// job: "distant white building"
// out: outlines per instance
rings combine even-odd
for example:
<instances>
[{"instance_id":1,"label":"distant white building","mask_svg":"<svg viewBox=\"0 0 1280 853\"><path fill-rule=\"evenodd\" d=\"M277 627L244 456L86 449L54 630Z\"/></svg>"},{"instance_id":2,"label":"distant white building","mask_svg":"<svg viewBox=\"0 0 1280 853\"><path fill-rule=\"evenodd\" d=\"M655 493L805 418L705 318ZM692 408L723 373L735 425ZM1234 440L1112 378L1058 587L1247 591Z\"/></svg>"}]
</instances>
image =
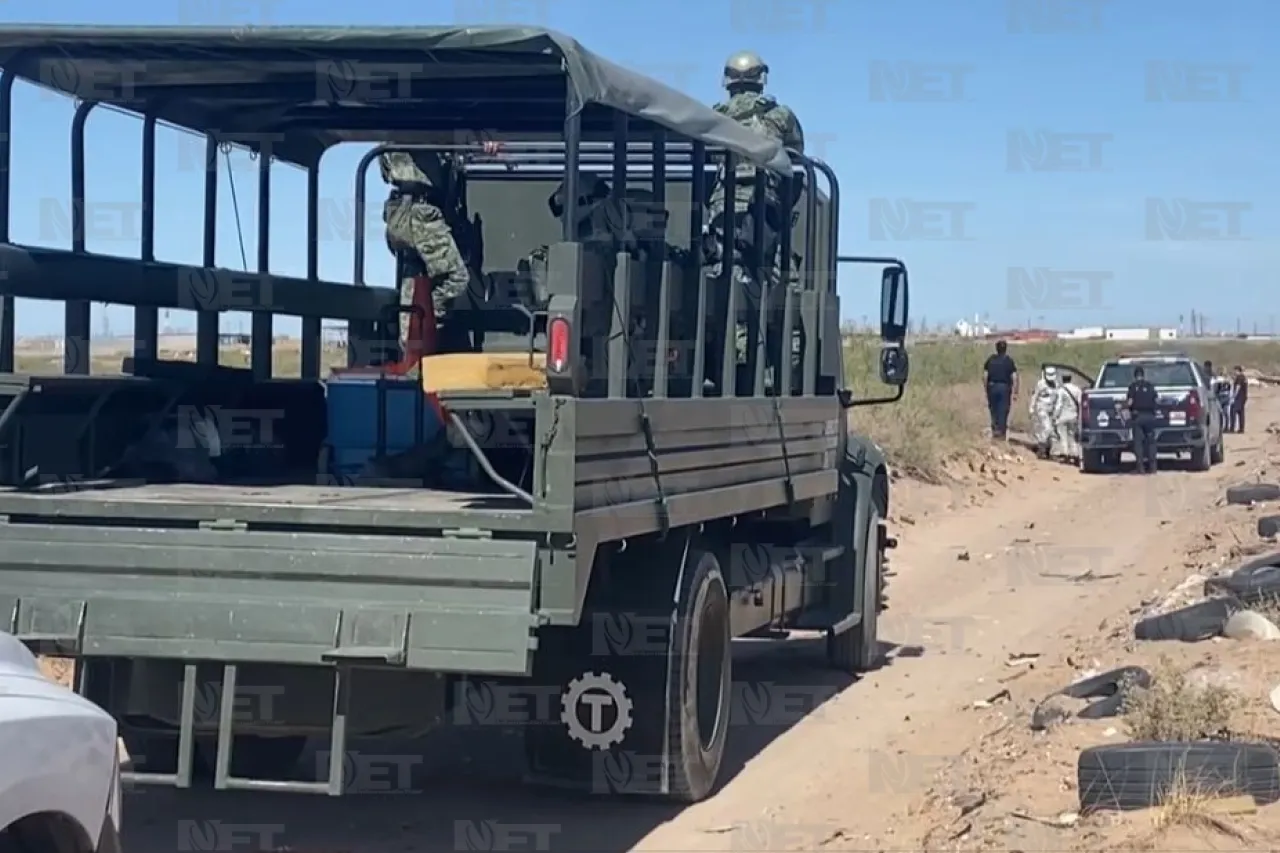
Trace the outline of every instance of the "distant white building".
<instances>
[{"instance_id":1,"label":"distant white building","mask_svg":"<svg viewBox=\"0 0 1280 853\"><path fill-rule=\"evenodd\" d=\"M954 327L955 334L961 337L971 338L974 337L984 337L992 333L991 327L983 323L976 316L973 322L963 319L959 320Z\"/></svg>"},{"instance_id":2,"label":"distant white building","mask_svg":"<svg viewBox=\"0 0 1280 853\"><path fill-rule=\"evenodd\" d=\"M1068 332L1063 332L1058 335L1059 339L1076 340L1105 339L1105 329L1100 326L1096 327L1081 327Z\"/></svg>"},{"instance_id":3,"label":"distant white building","mask_svg":"<svg viewBox=\"0 0 1280 853\"><path fill-rule=\"evenodd\" d=\"M1109 341L1142 341L1151 340L1156 337L1153 333L1155 330L1143 327L1144 328L1108 328L1105 332L1105 339Z\"/></svg>"},{"instance_id":4,"label":"distant white building","mask_svg":"<svg viewBox=\"0 0 1280 853\"><path fill-rule=\"evenodd\" d=\"M1130 341L1155 340L1166 341L1175 340L1179 337L1177 329L1168 327L1156 328L1107 328L1098 326L1077 328L1071 331L1059 333L1057 338L1065 340L1097 340Z\"/></svg>"}]
</instances>

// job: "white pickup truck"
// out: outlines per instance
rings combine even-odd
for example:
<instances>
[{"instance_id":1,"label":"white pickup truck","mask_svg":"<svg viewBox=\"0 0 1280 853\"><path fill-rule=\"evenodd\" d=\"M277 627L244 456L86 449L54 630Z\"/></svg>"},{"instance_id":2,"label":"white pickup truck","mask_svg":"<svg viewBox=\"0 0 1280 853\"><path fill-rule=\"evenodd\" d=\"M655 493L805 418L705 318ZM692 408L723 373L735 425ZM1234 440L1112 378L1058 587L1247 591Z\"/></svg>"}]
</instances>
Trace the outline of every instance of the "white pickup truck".
<instances>
[{"instance_id":1,"label":"white pickup truck","mask_svg":"<svg viewBox=\"0 0 1280 853\"><path fill-rule=\"evenodd\" d=\"M1132 436L1129 419L1122 407L1136 367L1142 366L1147 379L1159 392L1158 423L1154 434L1159 454L1189 454L1191 469L1202 472L1224 460L1223 414L1210 386L1211 379L1198 362L1185 353L1147 352L1119 356L1103 364L1095 378L1070 365L1053 365L1078 377L1082 388L1082 400L1080 421L1081 471L1088 473L1119 469L1122 454L1132 449Z\"/></svg>"},{"instance_id":2,"label":"white pickup truck","mask_svg":"<svg viewBox=\"0 0 1280 853\"><path fill-rule=\"evenodd\" d=\"M0 851L93 851L97 853L120 853L121 755L116 723L111 715L77 693L46 678L32 653L15 636L0 630L0 751L6 758L0 769Z\"/></svg>"}]
</instances>

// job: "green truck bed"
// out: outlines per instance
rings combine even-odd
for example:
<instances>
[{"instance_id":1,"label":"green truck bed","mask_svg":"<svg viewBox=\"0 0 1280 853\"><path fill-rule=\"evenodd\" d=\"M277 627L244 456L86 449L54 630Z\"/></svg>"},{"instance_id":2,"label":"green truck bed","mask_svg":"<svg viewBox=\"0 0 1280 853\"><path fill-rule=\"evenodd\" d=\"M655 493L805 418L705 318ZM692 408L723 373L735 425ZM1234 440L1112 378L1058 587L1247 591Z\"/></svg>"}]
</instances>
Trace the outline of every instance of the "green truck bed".
<instances>
[{"instance_id":1,"label":"green truck bed","mask_svg":"<svg viewBox=\"0 0 1280 853\"><path fill-rule=\"evenodd\" d=\"M468 535L463 527L502 528L534 513L529 509L452 493L310 486L244 487L204 485L147 485L46 495L0 493L0 591L33 590L31 594L0 593L0 616L17 636L87 655L314 664L360 661L428 670L526 675L532 658L538 543ZM430 513L437 527L457 527L458 534L420 535ZM244 521L274 528L245 532ZM376 525L381 533L360 532Z\"/></svg>"}]
</instances>

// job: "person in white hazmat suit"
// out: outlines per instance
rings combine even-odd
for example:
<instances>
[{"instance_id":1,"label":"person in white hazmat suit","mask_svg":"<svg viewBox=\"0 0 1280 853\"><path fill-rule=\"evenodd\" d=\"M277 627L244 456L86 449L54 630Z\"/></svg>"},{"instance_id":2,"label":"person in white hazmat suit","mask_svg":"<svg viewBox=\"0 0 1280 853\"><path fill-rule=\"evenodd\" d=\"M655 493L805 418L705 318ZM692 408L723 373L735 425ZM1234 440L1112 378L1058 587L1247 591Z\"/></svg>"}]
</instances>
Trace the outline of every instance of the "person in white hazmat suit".
<instances>
[{"instance_id":1,"label":"person in white hazmat suit","mask_svg":"<svg viewBox=\"0 0 1280 853\"><path fill-rule=\"evenodd\" d=\"M1081 390L1071 382L1070 376L1063 376L1055 400L1052 416L1054 427L1054 438L1051 455L1078 463L1080 455L1080 448L1078 439L1081 408Z\"/></svg>"},{"instance_id":2,"label":"person in white hazmat suit","mask_svg":"<svg viewBox=\"0 0 1280 853\"><path fill-rule=\"evenodd\" d=\"M1041 458L1048 458L1054 434L1053 417L1054 407L1058 392L1058 380L1056 368L1049 366L1044 368L1031 396L1029 412L1031 417L1032 435L1037 455Z\"/></svg>"}]
</instances>

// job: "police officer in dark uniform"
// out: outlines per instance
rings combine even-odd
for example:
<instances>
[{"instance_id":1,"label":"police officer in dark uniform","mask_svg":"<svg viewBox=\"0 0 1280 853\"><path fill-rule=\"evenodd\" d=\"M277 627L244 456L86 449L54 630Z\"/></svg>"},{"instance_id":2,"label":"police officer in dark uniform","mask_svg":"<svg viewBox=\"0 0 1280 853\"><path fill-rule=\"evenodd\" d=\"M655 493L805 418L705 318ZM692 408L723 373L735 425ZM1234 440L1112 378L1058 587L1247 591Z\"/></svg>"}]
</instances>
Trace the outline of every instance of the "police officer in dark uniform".
<instances>
[{"instance_id":1,"label":"police officer in dark uniform","mask_svg":"<svg viewBox=\"0 0 1280 853\"><path fill-rule=\"evenodd\" d=\"M991 424L992 438L997 439L1007 439L1007 424L1012 401L1017 397L1019 376L1015 362L1007 352L1007 343L1003 340L996 342L995 353L988 357L983 366L983 382L986 394Z\"/></svg>"},{"instance_id":2,"label":"police officer in dark uniform","mask_svg":"<svg viewBox=\"0 0 1280 853\"><path fill-rule=\"evenodd\" d=\"M1133 380L1128 387L1125 402L1125 407L1129 415L1137 473L1142 474L1155 474L1157 467L1157 456L1155 436L1156 416L1158 404L1158 393L1153 385L1145 379L1145 372L1141 366L1134 369Z\"/></svg>"}]
</instances>

